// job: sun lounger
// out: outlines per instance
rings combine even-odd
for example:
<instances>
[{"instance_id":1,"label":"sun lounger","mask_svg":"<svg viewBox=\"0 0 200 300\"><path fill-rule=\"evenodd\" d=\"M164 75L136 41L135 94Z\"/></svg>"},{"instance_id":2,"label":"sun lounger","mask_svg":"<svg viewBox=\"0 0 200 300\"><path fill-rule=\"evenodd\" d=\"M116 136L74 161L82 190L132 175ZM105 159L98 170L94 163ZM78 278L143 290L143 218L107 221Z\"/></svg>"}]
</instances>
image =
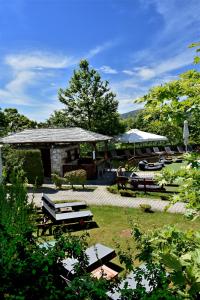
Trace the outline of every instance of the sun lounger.
<instances>
[{"instance_id":1,"label":"sun lounger","mask_svg":"<svg viewBox=\"0 0 200 300\"><path fill-rule=\"evenodd\" d=\"M180 154L186 153L185 152L185 151L182 146L177 146L177 149Z\"/></svg>"},{"instance_id":2,"label":"sun lounger","mask_svg":"<svg viewBox=\"0 0 200 300\"><path fill-rule=\"evenodd\" d=\"M122 160L126 159L126 155L118 155L116 151L117 150L112 150L110 151L111 155L111 158L114 159L118 160Z\"/></svg>"},{"instance_id":3,"label":"sun lounger","mask_svg":"<svg viewBox=\"0 0 200 300\"><path fill-rule=\"evenodd\" d=\"M154 154L155 153L159 155L162 155L167 153L164 151L160 151L158 147L153 147Z\"/></svg>"},{"instance_id":4,"label":"sun lounger","mask_svg":"<svg viewBox=\"0 0 200 300\"><path fill-rule=\"evenodd\" d=\"M143 153L142 153L141 149L135 149L135 151L137 155L137 156L141 157L145 157L149 156L147 153L147 155Z\"/></svg>"},{"instance_id":5,"label":"sun lounger","mask_svg":"<svg viewBox=\"0 0 200 300\"><path fill-rule=\"evenodd\" d=\"M146 152L149 156L152 155L150 156L155 156L158 155L154 152L151 152L153 151L149 148L146 148Z\"/></svg>"},{"instance_id":6,"label":"sun lounger","mask_svg":"<svg viewBox=\"0 0 200 300\"><path fill-rule=\"evenodd\" d=\"M173 151L170 149L171 148L167 146L165 147L164 148L167 154L171 155L175 154L175 151Z\"/></svg>"}]
</instances>

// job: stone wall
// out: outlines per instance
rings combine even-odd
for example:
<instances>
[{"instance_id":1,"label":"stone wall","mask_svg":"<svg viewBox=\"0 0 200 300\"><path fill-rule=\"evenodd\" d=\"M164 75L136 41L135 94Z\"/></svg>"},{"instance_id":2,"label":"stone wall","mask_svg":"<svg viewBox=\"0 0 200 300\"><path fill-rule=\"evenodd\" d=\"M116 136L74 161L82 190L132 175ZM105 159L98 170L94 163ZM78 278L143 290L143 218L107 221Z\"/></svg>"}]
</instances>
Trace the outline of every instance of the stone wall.
<instances>
[{"instance_id":1,"label":"stone wall","mask_svg":"<svg viewBox=\"0 0 200 300\"><path fill-rule=\"evenodd\" d=\"M58 147L54 146L56 147L50 149L51 163L51 171L52 173L56 173L62 176L62 167L65 162L65 159L67 159L67 151L68 153L69 149L72 154L72 159L73 157L73 153L75 149L79 149L79 146L77 145L68 145L70 146L62 147L63 148Z\"/></svg>"}]
</instances>

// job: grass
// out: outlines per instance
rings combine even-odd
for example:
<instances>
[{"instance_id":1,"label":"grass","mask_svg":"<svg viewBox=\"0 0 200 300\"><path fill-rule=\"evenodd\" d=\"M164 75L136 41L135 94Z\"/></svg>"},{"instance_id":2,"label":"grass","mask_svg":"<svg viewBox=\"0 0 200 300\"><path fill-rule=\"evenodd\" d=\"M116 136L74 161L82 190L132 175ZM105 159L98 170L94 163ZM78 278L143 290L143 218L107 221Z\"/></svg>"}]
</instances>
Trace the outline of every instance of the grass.
<instances>
[{"instance_id":1,"label":"grass","mask_svg":"<svg viewBox=\"0 0 200 300\"><path fill-rule=\"evenodd\" d=\"M138 209L130 208L125 208L109 206L90 206L90 209L94 215L94 219L99 227L95 228L88 231L90 235L88 241L90 245L94 244L98 242L116 249L116 242L118 242L123 250L127 249L127 245L130 245L133 254L137 253L136 252L136 245L131 235L131 231L132 227L131 222L139 224L142 230L146 232L149 230L157 229L162 227L165 225L176 225L179 229L184 230L199 230L200 226L200 220L188 221L183 215L179 214L172 214L164 212L145 213ZM119 263L117 257L114 262ZM74 233L81 235L80 231L79 233Z\"/></svg>"}]
</instances>

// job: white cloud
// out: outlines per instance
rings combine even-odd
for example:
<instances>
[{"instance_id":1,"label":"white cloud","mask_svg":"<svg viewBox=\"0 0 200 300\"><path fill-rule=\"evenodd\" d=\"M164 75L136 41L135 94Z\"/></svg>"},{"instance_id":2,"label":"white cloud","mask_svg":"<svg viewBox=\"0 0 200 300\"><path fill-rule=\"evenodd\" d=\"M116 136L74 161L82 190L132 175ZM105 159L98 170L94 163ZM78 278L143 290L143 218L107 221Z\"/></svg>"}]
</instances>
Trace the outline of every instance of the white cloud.
<instances>
[{"instance_id":1,"label":"white cloud","mask_svg":"<svg viewBox=\"0 0 200 300\"><path fill-rule=\"evenodd\" d=\"M115 40L111 41L113 42L108 42L104 43L101 45L97 46L94 48L90 50L89 51L85 56L85 57L89 59L106 50L118 44L119 41Z\"/></svg>"},{"instance_id":2,"label":"white cloud","mask_svg":"<svg viewBox=\"0 0 200 300\"><path fill-rule=\"evenodd\" d=\"M106 74L117 74L118 72L118 71L114 69L109 66L103 65L105 66L100 67L99 70Z\"/></svg>"},{"instance_id":3,"label":"white cloud","mask_svg":"<svg viewBox=\"0 0 200 300\"><path fill-rule=\"evenodd\" d=\"M25 87L34 83L35 79L35 73L30 71L21 71L16 74L16 75L13 80L12 80L7 84L6 84L4 89L0 89L0 94L1 102L6 104L11 103L9 104L28 105L32 105L32 101L31 97L26 95L25 92Z\"/></svg>"},{"instance_id":4,"label":"white cloud","mask_svg":"<svg viewBox=\"0 0 200 300\"><path fill-rule=\"evenodd\" d=\"M155 71L153 69L146 67L141 67L140 69L139 67L138 74L143 80L148 80L154 77L155 77Z\"/></svg>"},{"instance_id":5,"label":"white cloud","mask_svg":"<svg viewBox=\"0 0 200 300\"><path fill-rule=\"evenodd\" d=\"M11 67L16 70L20 70L31 69L41 70L44 68L49 68L56 69L65 68L70 66L75 63L75 59L71 57L62 56L56 55L49 53L35 52L31 52L33 53L30 53L7 55L5 59L5 63Z\"/></svg>"},{"instance_id":6,"label":"white cloud","mask_svg":"<svg viewBox=\"0 0 200 300\"><path fill-rule=\"evenodd\" d=\"M134 75L134 72L130 70L123 70L122 72L125 74L130 75L130 76Z\"/></svg>"}]
</instances>

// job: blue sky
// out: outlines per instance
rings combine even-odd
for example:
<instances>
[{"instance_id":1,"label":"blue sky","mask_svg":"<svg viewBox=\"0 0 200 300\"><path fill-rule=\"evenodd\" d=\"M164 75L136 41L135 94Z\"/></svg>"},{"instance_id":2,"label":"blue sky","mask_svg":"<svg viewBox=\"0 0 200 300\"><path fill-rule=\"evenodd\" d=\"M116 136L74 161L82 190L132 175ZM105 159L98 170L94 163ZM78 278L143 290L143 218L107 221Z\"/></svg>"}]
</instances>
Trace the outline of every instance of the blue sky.
<instances>
[{"instance_id":1,"label":"blue sky","mask_svg":"<svg viewBox=\"0 0 200 300\"><path fill-rule=\"evenodd\" d=\"M22 113L35 120L44 121L55 110L63 107L57 97L57 92L60 87L66 87L70 78L80 59L87 58L92 66L99 71L103 79L109 80L111 89L115 92L119 101L119 113L125 112L138 108L132 100L145 94L150 87L176 78L178 74L192 67L192 62L195 51L187 48L189 44L199 40L200 16L200 0L194 0L0 0L0 108L15 107Z\"/></svg>"}]
</instances>

